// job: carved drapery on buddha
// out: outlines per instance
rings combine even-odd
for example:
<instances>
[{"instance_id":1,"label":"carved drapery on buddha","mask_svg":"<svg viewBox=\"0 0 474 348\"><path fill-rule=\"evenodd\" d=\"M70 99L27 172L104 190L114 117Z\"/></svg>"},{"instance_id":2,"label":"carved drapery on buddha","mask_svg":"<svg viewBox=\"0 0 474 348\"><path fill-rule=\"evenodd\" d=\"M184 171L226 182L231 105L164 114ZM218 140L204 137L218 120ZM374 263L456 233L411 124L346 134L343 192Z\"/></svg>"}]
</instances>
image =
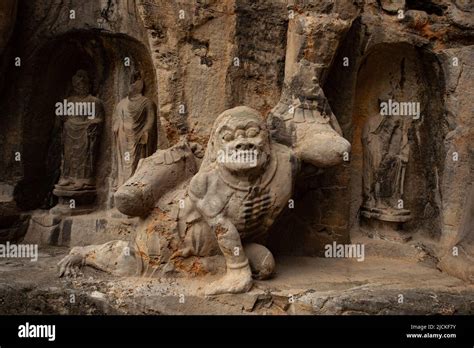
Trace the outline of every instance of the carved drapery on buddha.
<instances>
[{"instance_id":1,"label":"carved drapery on buddha","mask_svg":"<svg viewBox=\"0 0 474 348\"><path fill-rule=\"evenodd\" d=\"M377 113L370 116L364 126L362 133L363 157L363 194L364 200L362 208L362 215L369 218L392 222L405 222L411 219L410 211L404 207L403 199L407 162L408 163L410 147L408 139L408 132L411 125L411 117L392 115L385 116Z\"/></svg>"},{"instance_id":2,"label":"carved drapery on buddha","mask_svg":"<svg viewBox=\"0 0 474 348\"><path fill-rule=\"evenodd\" d=\"M62 152L61 175L58 184L56 184L53 193L60 198L79 198L82 196L88 196L90 201L95 195L95 167L98 147L104 115L104 109L102 101L90 94L90 81L87 72L79 69L72 79L73 94L62 101L56 104L56 115L60 117L63 122L62 139Z\"/></svg>"},{"instance_id":3,"label":"carved drapery on buddha","mask_svg":"<svg viewBox=\"0 0 474 348\"><path fill-rule=\"evenodd\" d=\"M92 189L95 187L94 178L94 165L101 126L103 119L104 110L102 102L98 99L90 95L90 84L88 75L84 70L80 70L73 76L73 86L74 94L65 101L67 104L61 116L64 122L62 135L63 151L61 171L61 178L55 188L59 188L76 191L87 189Z\"/></svg>"},{"instance_id":4,"label":"carved drapery on buddha","mask_svg":"<svg viewBox=\"0 0 474 348\"><path fill-rule=\"evenodd\" d=\"M116 177L115 188L119 187L132 176L136 169L140 159L145 158L153 154L157 148L157 128L158 128L155 104L148 98L142 95L143 87L144 87L142 77L138 72L132 78L128 96L121 100L118 104L115 111L113 128L115 148L115 159Z\"/></svg>"}]
</instances>

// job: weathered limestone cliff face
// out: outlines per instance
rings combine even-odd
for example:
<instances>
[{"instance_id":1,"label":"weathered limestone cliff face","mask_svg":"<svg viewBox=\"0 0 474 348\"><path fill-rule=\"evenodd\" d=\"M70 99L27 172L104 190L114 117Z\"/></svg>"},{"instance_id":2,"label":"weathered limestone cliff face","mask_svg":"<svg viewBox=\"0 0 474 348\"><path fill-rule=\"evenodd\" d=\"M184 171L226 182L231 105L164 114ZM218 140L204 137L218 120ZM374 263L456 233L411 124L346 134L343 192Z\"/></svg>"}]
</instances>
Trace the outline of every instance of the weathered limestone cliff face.
<instances>
[{"instance_id":1,"label":"weathered limestone cliff face","mask_svg":"<svg viewBox=\"0 0 474 348\"><path fill-rule=\"evenodd\" d=\"M241 105L257 109L265 118L282 99L295 100L294 77L304 65L312 68L312 82L323 90L319 95L329 116L333 114L337 130L353 146L341 165L323 169L303 162L291 202L272 228L269 245L276 255L323 256L327 243L347 243L367 236L421 247L442 270L468 281L474 281L474 193L473 182L474 152L472 147L474 110L474 2L459 0L195 0L57 0L51 1L7 0L0 3L0 242L25 240L68 247L134 237L134 221L113 211L114 148L112 127L115 107L129 93L129 83L135 71L143 73L144 95L156 104L161 123L157 147L164 150L185 138L205 148L215 119L225 110ZM49 212L58 202L52 191L60 176L61 158L61 124L55 114L55 103L64 99L71 90L71 78L80 68L88 72L91 82L91 94L104 102L104 116L95 176L97 195L92 213L60 217ZM419 108L418 114L380 116L380 105L390 102L415 103Z\"/></svg>"},{"instance_id":2,"label":"weathered limestone cliff face","mask_svg":"<svg viewBox=\"0 0 474 348\"><path fill-rule=\"evenodd\" d=\"M172 123L173 128L168 131L171 139L176 138L175 132L176 128L184 132L189 131L204 145L216 115L234 105L245 104L266 113L279 99L283 79L287 23L287 14L285 1L273 1L263 2L226 0L224 1L199 1L195 2L183 1L172 2L166 1L144 1L139 3L144 24L148 31L150 44L158 79L159 101L161 115Z\"/></svg>"}]
</instances>

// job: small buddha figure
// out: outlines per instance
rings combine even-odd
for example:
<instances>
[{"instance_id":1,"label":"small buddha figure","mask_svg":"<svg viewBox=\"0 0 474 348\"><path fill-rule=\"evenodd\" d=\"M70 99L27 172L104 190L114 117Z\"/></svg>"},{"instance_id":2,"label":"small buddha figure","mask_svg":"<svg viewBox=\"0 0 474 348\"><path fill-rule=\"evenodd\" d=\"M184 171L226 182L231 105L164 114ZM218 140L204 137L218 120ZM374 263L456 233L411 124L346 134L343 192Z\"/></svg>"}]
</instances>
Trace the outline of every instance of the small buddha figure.
<instances>
[{"instance_id":1,"label":"small buddha figure","mask_svg":"<svg viewBox=\"0 0 474 348\"><path fill-rule=\"evenodd\" d=\"M155 104L150 99L143 95L144 83L141 74L137 71L132 77L128 95L118 103L115 110L113 128L115 146L116 189L126 182L134 173L140 160L153 154L157 148L157 137L158 121Z\"/></svg>"},{"instance_id":2,"label":"small buddha figure","mask_svg":"<svg viewBox=\"0 0 474 348\"><path fill-rule=\"evenodd\" d=\"M57 115L63 120L63 129L62 136L63 150L60 180L55 187L55 195L60 196L64 196L63 191L70 191L95 190L95 185L94 172L96 159L96 155L104 114L104 109L102 101L90 94L90 81L87 72L83 70L78 70L72 79L73 94L69 97L65 99L63 103L57 103L56 110Z\"/></svg>"}]
</instances>

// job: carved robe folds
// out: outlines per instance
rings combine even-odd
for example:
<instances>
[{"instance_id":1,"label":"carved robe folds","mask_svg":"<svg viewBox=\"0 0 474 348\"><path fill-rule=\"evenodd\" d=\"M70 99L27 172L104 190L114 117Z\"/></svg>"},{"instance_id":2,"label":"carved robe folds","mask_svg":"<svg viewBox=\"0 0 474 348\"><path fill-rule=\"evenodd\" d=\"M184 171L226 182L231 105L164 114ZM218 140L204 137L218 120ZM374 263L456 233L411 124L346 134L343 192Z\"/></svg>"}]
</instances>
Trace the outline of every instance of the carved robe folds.
<instances>
[{"instance_id":1,"label":"carved robe folds","mask_svg":"<svg viewBox=\"0 0 474 348\"><path fill-rule=\"evenodd\" d=\"M78 213L83 210L78 208L75 212L76 205L84 205L92 203L96 196L95 173L96 158L104 114L104 108L102 102L97 98L91 95L84 96L75 96L68 98L68 101L74 105L88 105L90 110L94 110L93 115L78 114L78 115L67 114L62 116L64 120L62 137L63 149L61 169L61 177L53 192L56 196L60 198L59 205L53 208L55 212L62 213ZM71 203L71 199L75 200Z\"/></svg>"},{"instance_id":2,"label":"carved robe folds","mask_svg":"<svg viewBox=\"0 0 474 348\"><path fill-rule=\"evenodd\" d=\"M398 205L403 196L406 167L409 155L409 146L407 134L410 126L410 120L403 119L403 117L373 115L367 122L363 130L362 139L364 160L363 165L364 202L361 212L363 216L389 222L405 222L411 219L410 211Z\"/></svg>"},{"instance_id":3,"label":"carved robe folds","mask_svg":"<svg viewBox=\"0 0 474 348\"><path fill-rule=\"evenodd\" d=\"M84 98L78 97L73 97L69 98L69 103L80 104L87 103L87 105L95 104L94 108L97 112L92 119L90 116L83 115L65 116L65 121L63 127L63 146L64 152L63 156L61 178L60 183L56 186L63 186L72 190L95 189L94 174L94 165L103 116L103 106L101 101L91 95ZM62 184L66 180L68 184Z\"/></svg>"},{"instance_id":4,"label":"carved robe folds","mask_svg":"<svg viewBox=\"0 0 474 348\"><path fill-rule=\"evenodd\" d=\"M117 178L116 186L119 187L132 176L136 169L140 159L145 158L151 155L156 151L157 145L157 124L156 109L154 103L142 94L134 97L127 97L121 100L116 107L114 125L114 134L116 150L115 158L116 162Z\"/></svg>"}]
</instances>

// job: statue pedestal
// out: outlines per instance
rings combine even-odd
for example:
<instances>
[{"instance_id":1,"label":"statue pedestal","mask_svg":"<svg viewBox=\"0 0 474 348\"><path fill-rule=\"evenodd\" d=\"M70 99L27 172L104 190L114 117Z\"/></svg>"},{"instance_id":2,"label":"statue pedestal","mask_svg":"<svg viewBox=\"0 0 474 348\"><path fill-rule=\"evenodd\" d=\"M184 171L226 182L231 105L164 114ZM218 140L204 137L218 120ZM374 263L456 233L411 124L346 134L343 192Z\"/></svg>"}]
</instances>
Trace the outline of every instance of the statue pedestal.
<instances>
[{"instance_id":1,"label":"statue pedestal","mask_svg":"<svg viewBox=\"0 0 474 348\"><path fill-rule=\"evenodd\" d=\"M94 189L77 191L69 190L61 188L55 188L52 193L59 198L58 204L49 211L53 214L64 215L75 215L86 214L92 212L94 208L94 204L96 197L96 190Z\"/></svg>"},{"instance_id":2,"label":"statue pedestal","mask_svg":"<svg viewBox=\"0 0 474 348\"><path fill-rule=\"evenodd\" d=\"M371 219L375 219L388 222L401 223L411 220L411 212L406 209L383 208L371 207L367 207L365 206L361 208L361 215L366 218Z\"/></svg>"},{"instance_id":3,"label":"statue pedestal","mask_svg":"<svg viewBox=\"0 0 474 348\"><path fill-rule=\"evenodd\" d=\"M370 237L383 239L398 242L408 242L412 237L403 231L403 224L411 219L411 211L404 209L385 209L373 207L361 207L361 227Z\"/></svg>"}]
</instances>

